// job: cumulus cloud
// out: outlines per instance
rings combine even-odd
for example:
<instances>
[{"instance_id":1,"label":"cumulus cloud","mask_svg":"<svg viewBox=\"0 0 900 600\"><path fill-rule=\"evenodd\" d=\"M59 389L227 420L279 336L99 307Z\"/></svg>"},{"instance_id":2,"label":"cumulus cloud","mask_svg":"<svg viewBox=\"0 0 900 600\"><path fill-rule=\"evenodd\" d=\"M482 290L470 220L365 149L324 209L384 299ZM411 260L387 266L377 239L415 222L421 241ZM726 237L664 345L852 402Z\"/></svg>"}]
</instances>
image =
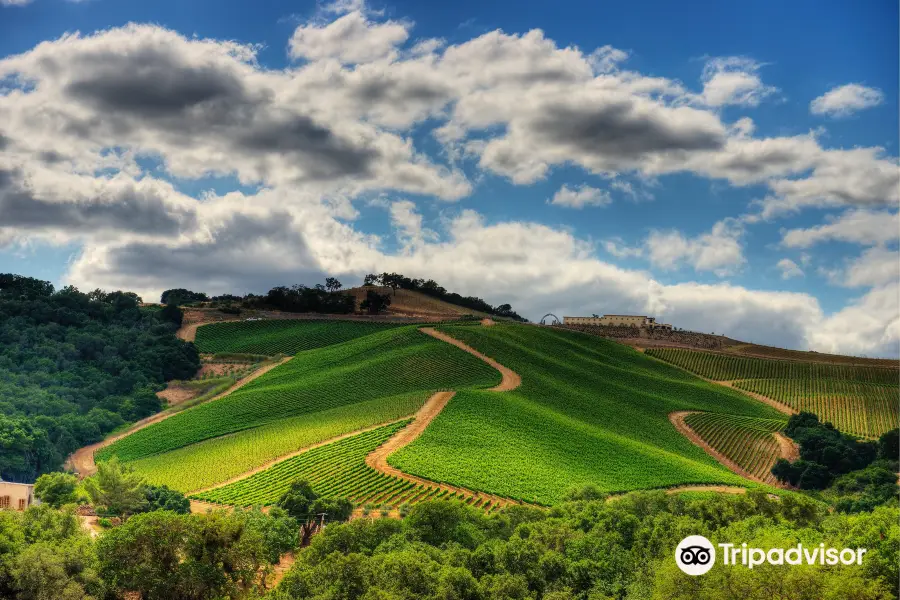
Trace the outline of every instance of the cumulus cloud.
<instances>
[{"instance_id":1,"label":"cumulus cloud","mask_svg":"<svg viewBox=\"0 0 900 600\"><path fill-rule=\"evenodd\" d=\"M844 117L865 109L880 105L884 99L884 95L881 90L853 83L836 87L816 98L810 104L810 110L811 114L838 117Z\"/></svg>"},{"instance_id":2,"label":"cumulus cloud","mask_svg":"<svg viewBox=\"0 0 900 600\"><path fill-rule=\"evenodd\" d=\"M704 67L702 78L704 84L701 96L702 102L709 106L717 107L727 105L756 106L765 98L774 94L778 91L775 87L764 85L758 73L762 65L752 59L744 57L717 57L707 61Z\"/></svg>"},{"instance_id":3,"label":"cumulus cloud","mask_svg":"<svg viewBox=\"0 0 900 600\"><path fill-rule=\"evenodd\" d=\"M783 258L775 265L781 272L781 278L785 280L796 277L800 277L804 276L803 270L792 260L787 258Z\"/></svg>"},{"instance_id":4,"label":"cumulus cloud","mask_svg":"<svg viewBox=\"0 0 900 600\"><path fill-rule=\"evenodd\" d=\"M729 275L746 262L740 240L744 230L740 224L728 218L715 224L709 233L705 233L693 238L688 238L678 231L653 231L644 242L648 258L653 265L666 270L675 269L685 265L692 267L696 271L711 271L720 276Z\"/></svg>"},{"instance_id":5,"label":"cumulus cloud","mask_svg":"<svg viewBox=\"0 0 900 600\"><path fill-rule=\"evenodd\" d=\"M564 184L554 195L548 202L551 204L576 209L584 208L586 206L606 206L612 202L609 192L583 184L572 188Z\"/></svg>"},{"instance_id":6,"label":"cumulus cloud","mask_svg":"<svg viewBox=\"0 0 900 600\"><path fill-rule=\"evenodd\" d=\"M269 286L318 278L327 273L351 278L381 269L434 278L449 288L512 304L532 318L548 312L647 312L686 328L721 331L740 338L793 347L882 353L896 337L871 330L849 334L845 325L854 310L877 307L884 322L891 322L882 276L846 274L846 281L875 286L843 314L825 316L814 296L757 291L726 284L660 283L648 272L623 269L597 258L598 244L545 224L510 219L493 223L473 209L444 212L445 228L430 228L412 200L384 201L400 250L388 252L383 238L360 231L352 204L363 198L425 197L453 201L469 195L474 181L491 172L523 185L542 179L556 166L577 167L610 180L610 190L639 199L666 174L687 173L737 186L764 185L770 193L759 205L765 219L816 205L873 209L897 204L897 161L879 148L827 149L814 134L757 138L747 117L730 124L711 105L752 104L770 93L744 78L757 76L757 66L710 71L706 104L676 80L625 70L627 52L607 46L592 51L560 46L538 30L517 34L494 31L454 44L424 39L407 49L411 24L381 20L358 1L325 7L338 18L300 25L290 43L297 62L277 71L258 64L256 46L182 35L158 26L130 25L89 35L71 34L0 61L0 241L31 237L84 244L66 279L82 287L131 288L149 297L173 286L195 287L211 293L263 291ZM676 231L654 231L636 248L612 238L601 245L613 258L646 257L652 267L667 270L684 266L725 276L745 265L741 224L728 218L695 238ZM188 198L167 180L198 180L213 175L229 176L260 191ZM559 190L571 204L605 202L609 192L570 185ZM417 148L422 133L431 132L444 151L425 153Z\"/></svg>"},{"instance_id":7,"label":"cumulus cloud","mask_svg":"<svg viewBox=\"0 0 900 600\"><path fill-rule=\"evenodd\" d=\"M879 247L867 249L860 257L850 261L848 265L840 275L835 275L839 283L848 287L872 287L883 286L900 280L900 252Z\"/></svg>"},{"instance_id":8,"label":"cumulus cloud","mask_svg":"<svg viewBox=\"0 0 900 600\"><path fill-rule=\"evenodd\" d=\"M387 57L393 53L396 47L404 43L409 37L407 25L391 21L383 23L374 23L368 20L360 10L355 10L324 26L304 25L297 28L290 39L289 50L292 58L312 60L335 59L346 64L356 64L370 62Z\"/></svg>"},{"instance_id":9,"label":"cumulus cloud","mask_svg":"<svg viewBox=\"0 0 900 600\"><path fill-rule=\"evenodd\" d=\"M833 240L866 245L884 244L900 239L900 212L876 211L862 209L846 211L838 217L832 216L827 218L827 223L809 228L798 228L783 232L782 245L787 247L808 248L818 243Z\"/></svg>"}]
</instances>

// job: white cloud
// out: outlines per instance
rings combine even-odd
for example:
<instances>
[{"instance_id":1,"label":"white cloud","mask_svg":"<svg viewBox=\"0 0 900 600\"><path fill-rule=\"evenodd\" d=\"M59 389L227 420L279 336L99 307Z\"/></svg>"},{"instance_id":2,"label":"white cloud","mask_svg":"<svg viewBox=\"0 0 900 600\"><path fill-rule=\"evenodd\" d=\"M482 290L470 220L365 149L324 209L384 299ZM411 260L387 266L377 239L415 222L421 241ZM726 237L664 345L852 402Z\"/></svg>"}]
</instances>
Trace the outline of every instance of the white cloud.
<instances>
[{"instance_id":1,"label":"white cloud","mask_svg":"<svg viewBox=\"0 0 900 600\"><path fill-rule=\"evenodd\" d=\"M696 271L711 271L720 276L729 275L746 262L740 240L744 230L740 224L728 218L715 224L709 233L702 234L694 238L688 238L676 230L664 231L655 230L644 240L648 258L654 266L668 270L679 268L683 265L688 265Z\"/></svg>"},{"instance_id":2,"label":"white cloud","mask_svg":"<svg viewBox=\"0 0 900 600\"><path fill-rule=\"evenodd\" d=\"M850 261L843 273L842 285L850 287L877 287L900 281L900 252L878 247L867 249L858 259Z\"/></svg>"},{"instance_id":3,"label":"white cloud","mask_svg":"<svg viewBox=\"0 0 900 600\"><path fill-rule=\"evenodd\" d=\"M415 203L408 200L399 200L391 203L389 208L391 223L396 230L398 239L404 245L404 249L407 253L414 248L422 246L426 240L431 241L437 239L437 233L424 227L422 215L417 211Z\"/></svg>"},{"instance_id":4,"label":"white cloud","mask_svg":"<svg viewBox=\"0 0 900 600\"><path fill-rule=\"evenodd\" d=\"M701 97L703 103L709 106L717 107L727 105L756 106L765 98L778 92L777 88L764 85L761 79L757 73L762 65L751 59L744 57L719 57L708 60L703 71L702 78L704 85Z\"/></svg>"},{"instance_id":5,"label":"white cloud","mask_svg":"<svg viewBox=\"0 0 900 600\"><path fill-rule=\"evenodd\" d=\"M604 248L608 253L617 258L624 258L641 257L643 254L643 248L639 247L630 247L624 244L621 239L617 238L606 240L602 243Z\"/></svg>"},{"instance_id":6,"label":"white cloud","mask_svg":"<svg viewBox=\"0 0 900 600\"><path fill-rule=\"evenodd\" d=\"M900 213L895 212L858 209L848 211L837 217L828 217L828 223L810 228L789 230L783 233L782 244L787 247L807 248L821 242L832 240L868 245L884 244L900 239Z\"/></svg>"},{"instance_id":7,"label":"white cloud","mask_svg":"<svg viewBox=\"0 0 900 600\"><path fill-rule=\"evenodd\" d=\"M844 117L859 111L879 105L884 101L884 95L879 89L868 87L854 83L836 87L816 98L810 104L810 110L812 114L836 117Z\"/></svg>"},{"instance_id":8,"label":"white cloud","mask_svg":"<svg viewBox=\"0 0 900 600\"><path fill-rule=\"evenodd\" d=\"M581 185L571 188L564 184L554 195L548 203L569 208L580 209L586 206L608 206L612 201L609 192L586 185Z\"/></svg>"},{"instance_id":9,"label":"white cloud","mask_svg":"<svg viewBox=\"0 0 900 600\"><path fill-rule=\"evenodd\" d=\"M795 277L801 277L805 275L803 271L792 259L784 258L778 262L776 266L781 272L781 278L785 280Z\"/></svg>"},{"instance_id":10,"label":"white cloud","mask_svg":"<svg viewBox=\"0 0 900 600\"><path fill-rule=\"evenodd\" d=\"M410 24L379 21L360 2L330 7L346 21L301 25L297 52L308 60L278 71L257 64L257 46L184 36L158 26L134 25L88 35L72 34L0 61L0 79L13 86L0 92L0 224L0 241L38 239L84 244L66 278L81 287L133 288L149 297L173 286L195 287L212 293L263 291L269 286L335 275L357 278L375 269L436 278L448 288L511 304L533 318L547 312L649 312L677 325L777 345L885 353L897 335L869 329L848 334L840 313L826 318L814 296L685 282L665 286L643 271L625 270L597 258L597 245L556 227L513 220L489 223L475 210L451 211L440 237L409 200L383 201L402 249L388 254L382 239L355 227L353 202L409 194L452 201L468 195L472 188L463 167L477 180L491 172L523 184L539 180L557 166L577 167L607 178L612 190L637 197L665 174L689 173L737 186L766 185L772 193L760 209L769 217L810 206L871 207L897 204L897 162L880 148L826 149L814 135L756 138L750 119L728 123L675 80L624 70L625 52L606 46L592 53L558 45L538 30L515 35L494 31L454 45L425 39L404 51ZM740 222L728 218L697 237L657 230L635 249L612 238L601 245L614 257L647 257L653 266L668 269L686 265L700 272L733 273L745 263ZM163 179L198 179L212 175L231 177L260 191L188 198ZM884 323L896 322L883 295L885 276L865 275L862 267L846 281L876 286L848 310L875 306ZM449 158L421 153L412 139L417 127L430 128ZM753 104L746 86L733 86L715 100ZM564 188L587 204L607 197L590 189ZM159 168L142 168L148 158L159 161Z\"/></svg>"},{"instance_id":11,"label":"white cloud","mask_svg":"<svg viewBox=\"0 0 900 600\"><path fill-rule=\"evenodd\" d=\"M900 297L900 285L895 281L883 287L874 289L850 305L824 320L816 328L809 330L808 339L812 348L824 352L876 356L889 356L896 357L900 352Z\"/></svg>"},{"instance_id":12,"label":"white cloud","mask_svg":"<svg viewBox=\"0 0 900 600\"><path fill-rule=\"evenodd\" d=\"M31 3L34 0L0 0L0 6L8 7L11 6L24 6Z\"/></svg>"},{"instance_id":13,"label":"white cloud","mask_svg":"<svg viewBox=\"0 0 900 600\"><path fill-rule=\"evenodd\" d=\"M368 20L361 11L355 10L322 27L313 24L298 26L289 42L291 58L312 60L335 59L346 64L357 64L370 62L388 57L395 52L395 48L405 42L409 38L408 25L392 21L381 23L374 23Z\"/></svg>"}]
</instances>

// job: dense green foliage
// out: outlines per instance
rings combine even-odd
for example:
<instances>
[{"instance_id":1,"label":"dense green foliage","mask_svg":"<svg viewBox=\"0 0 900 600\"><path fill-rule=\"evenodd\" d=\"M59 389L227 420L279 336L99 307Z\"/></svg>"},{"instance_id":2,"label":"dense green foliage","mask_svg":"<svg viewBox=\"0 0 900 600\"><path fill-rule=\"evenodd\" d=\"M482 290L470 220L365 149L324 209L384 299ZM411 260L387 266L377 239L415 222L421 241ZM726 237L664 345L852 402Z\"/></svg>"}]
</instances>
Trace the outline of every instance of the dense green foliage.
<instances>
[{"instance_id":1,"label":"dense green foliage","mask_svg":"<svg viewBox=\"0 0 900 600\"><path fill-rule=\"evenodd\" d=\"M798 443L800 451L800 459L792 463L781 458L771 470L779 480L802 489L820 490L829 486L835 477L866 468L879 458L888 461L897 461L898 457L895 452L897 432L887 432L878 442L861 441L839 431L829 422L821 422L816 415L806 412L791 416L784 432ZM888 469L896 472L896 467Z\"/></svg>"},{"instance_id":2,"label":"dense green foliage","mask_svg":"<svg viewBox=\"0 0 900 600\"><path fill-rule=\"evenodd\" d=\"M405 289L421 293L444 301L453 304L481 312L520 321L524 320L521 316L514 312L509 304L503 304L495 307L480 298L472 296L463 296L454 292L449 292L433 280L415 279L396 273L385 273L378 274L368 274L364 280L364 285L381 285L395 289Z\"/></svg>"},{"instance_id":3,"label":"dense green foliage","mask_svg":"<svg viewBox=\"0 0 900 600\"><path fill-rule=\"evenodd\" d=\"M770 470L779 456L779 445L772 433L783 430L787 421L775 419L761 419L713 413L692 413L685 418L685 422L701 438L748 473L768 483L774 483L774 479Z\"/></svg>"},{"instance_id":4,"label":"dense green foliage","mask_svg":"<svg viewBox=\"0 0 900 600\"><path fill-rule=\"evenodd\" d=\"M377 398L420 391L432 391L470 386L488 386L498 383L500 374L480 360L452 346L421 333L412 325L386 330L343 343L302 353L224 398L189 409L119 440L99 453L100 458L116 455L125 460L135 460L223 435L274 422L281 419L319 412Z\"/></svg>"},{"instance_id":5,"label":"dense green foliage","mask_svg":"<svg viewBox=\"0 0 900 600\"><path fill-rule=\"evenodd\" d=\"M285 419L225 436L214 438L171 451L128 462L152 483L167 485L184 492L202 489L231 479L281 456L343 434L410 416L423 405L429 394L420 392L406 395L378 398L332 409Z\"/></svg>"},{"instance_id":6,"label":"dense green foliage","mask_svg":"<svg viewBox=\"0 0 900 600\"><path fill-rule=\"evenodd\" d=\"M302 320L269 320L211 323L197 329L195 344L202 353L247 353L267 355L283 354L290 355L303 351L329 346L399 326L395 323L383 323L366 321Z\"/></svg>"},{"instance_id":7,"label":"dense green foliage","mask_svg":"<svg viewBox=\"0 0 900 600\"><path fill-rule=\"evenodd\" d=\"M450 502L433 502L416 505L404 521L363 519L327 528L297 555L297 561L273 595L271 600L357 600L378 598L496 600L770 600L777 597L798 600L871 600L896 598L900 529L897 508L879 508L873 513L856 516L830 514L824 506L793 495L774 500L761 491L741 496L689 496L652 492L632 494L612 501L596 500L565 503L549 511L513 506L490 515ZM693 534L704 535L713 542L743 542L762 548L825 545L869 549L862 566L760 566L753 569L717 565L703 577L691 577L678 570L672 555L681 538Z\"/></svg>"},{"instance_id":8,"label":"dense green foliage","mask_svg":"<svg viewBox=\"0 0 900 600\"><path fill-rule=\"evenodd\" d=\"M59 469L65 456L81 446L101 440L105 434L127 422L138 420L160 410L160 402L155 394L168 380L191 377L200 366L196 347L173 336L177 326L157 310L141 309L138 296L125 292L106 293L98 290L85 294L70 286L55 292L50 283L8 274L0 276L0 478L15 481L31 481L40 474Z\"/></svg>"},{"instance_id":9,"label":"dense green foliage","mask_svg":"<svg viewBox=\"0 0 900 600\"><path fill-rule=\"evenodd\" d=\"M165 290L161 295L160 302L166 305L178 305L202 302L209 300L207 294L195 292L182 288Z\"/></svg>"},{"instance_id":10,"label":"dense green foliage","mask_svg":"<svg viewBox=\"0 0 900 600\"><path fill-rule=\"evenodd\" d=\"M900 406L898 402L900 371L896 368L757 358L670 348L649 348L646 353L713 380L736 380L735 387L767 396L799 411L813 412L823 420L833 422L839 429L855 435L875 437L900 425Z\"/></svg>"},{"instance_id":11,"label":"dense green foliage","mask_svg":"<svg viewBox=\"0 0 900 600\"><path fill-rule=\"evenodd\" d=\"M57 508L63 505L75 502L76 498L76 491L78 480L76 476L69 473L56 472L41 475L35 482L33 491L36 498L42 503Z\"/></svg>"},{"instance_id":12,"label":"dense green foliage","mask_svg":"<svg viewBox=\"0 0 900 600\"><path fill-rule=\"evenodd\" d=\"M747 484L681 435L668 420L668 413L679 410L705 411L765 418L779 418L778 412L741 394L703 381L681 370L646 357L627 347L593 336L563 330L507 324L490 327L444 326L443 330L522 375L522 385L513 392L460 391L416 441L389 457L389 463L406 472L468 488L544 504L558 503L569 486L594 484L604 491L621 491L696 483Z\"/></svg>"}]
</instances>

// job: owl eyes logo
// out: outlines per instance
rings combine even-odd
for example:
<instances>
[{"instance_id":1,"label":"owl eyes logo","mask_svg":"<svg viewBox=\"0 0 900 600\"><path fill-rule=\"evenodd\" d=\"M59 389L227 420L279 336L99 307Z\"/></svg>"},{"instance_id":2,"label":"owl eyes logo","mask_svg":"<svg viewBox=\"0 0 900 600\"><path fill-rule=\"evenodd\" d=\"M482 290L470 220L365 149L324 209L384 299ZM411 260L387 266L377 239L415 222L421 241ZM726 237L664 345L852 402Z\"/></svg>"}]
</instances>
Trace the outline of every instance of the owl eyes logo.
<instances>
[{"instance_id":1,"label":"owl eyes logo","mask_svg":"<svg viewBox=\"0 0 900 600\"><path fill-rule=\"evenodd\" d=\"M706 538L702 536L692 535L682 540L676 548L675 557L678 567L687 574L692 576L701 575L709 571L715 563L715 550L713 544Z\"/></svg>"},{"instance_id":2,"label":"owl eyes logo","mask_svg":"<svg viewBox=\"0 0 900 600\"><path fill-rule=\"evenodd\" d=\"M706 565L711 558L710 549L700 546L691 546L682 549L680 558L681 562L687 565Z\"/></svg>"}]
</instances>

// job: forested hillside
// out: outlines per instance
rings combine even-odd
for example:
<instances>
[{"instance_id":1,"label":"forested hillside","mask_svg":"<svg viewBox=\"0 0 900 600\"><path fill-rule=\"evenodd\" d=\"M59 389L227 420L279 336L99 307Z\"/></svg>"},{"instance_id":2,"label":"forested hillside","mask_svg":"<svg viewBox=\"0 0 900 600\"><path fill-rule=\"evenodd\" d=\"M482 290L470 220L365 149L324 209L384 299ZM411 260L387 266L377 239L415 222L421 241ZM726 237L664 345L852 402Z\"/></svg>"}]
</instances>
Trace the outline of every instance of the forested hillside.
<instances>
[{"instance_id":1,"label":"forested hillside","mask_svg":"<svg viewBox=\"0 0 900 600\"><path fill-rule=\"evenodd\" d=\"M161 310L140 307L140 298L130 292L96 290L86 294L70 286L56 291L49 282L11 274L0 274L0 478L12 481L30 481L42 473L60 469L67 454L84 445L101 440L105 434L124 423L134 421L161 410L160 402L155 393L170 379L191 377L200 366L197 348L174 337L182 313L173 307Z\"/></svg>"}]
</instances>

